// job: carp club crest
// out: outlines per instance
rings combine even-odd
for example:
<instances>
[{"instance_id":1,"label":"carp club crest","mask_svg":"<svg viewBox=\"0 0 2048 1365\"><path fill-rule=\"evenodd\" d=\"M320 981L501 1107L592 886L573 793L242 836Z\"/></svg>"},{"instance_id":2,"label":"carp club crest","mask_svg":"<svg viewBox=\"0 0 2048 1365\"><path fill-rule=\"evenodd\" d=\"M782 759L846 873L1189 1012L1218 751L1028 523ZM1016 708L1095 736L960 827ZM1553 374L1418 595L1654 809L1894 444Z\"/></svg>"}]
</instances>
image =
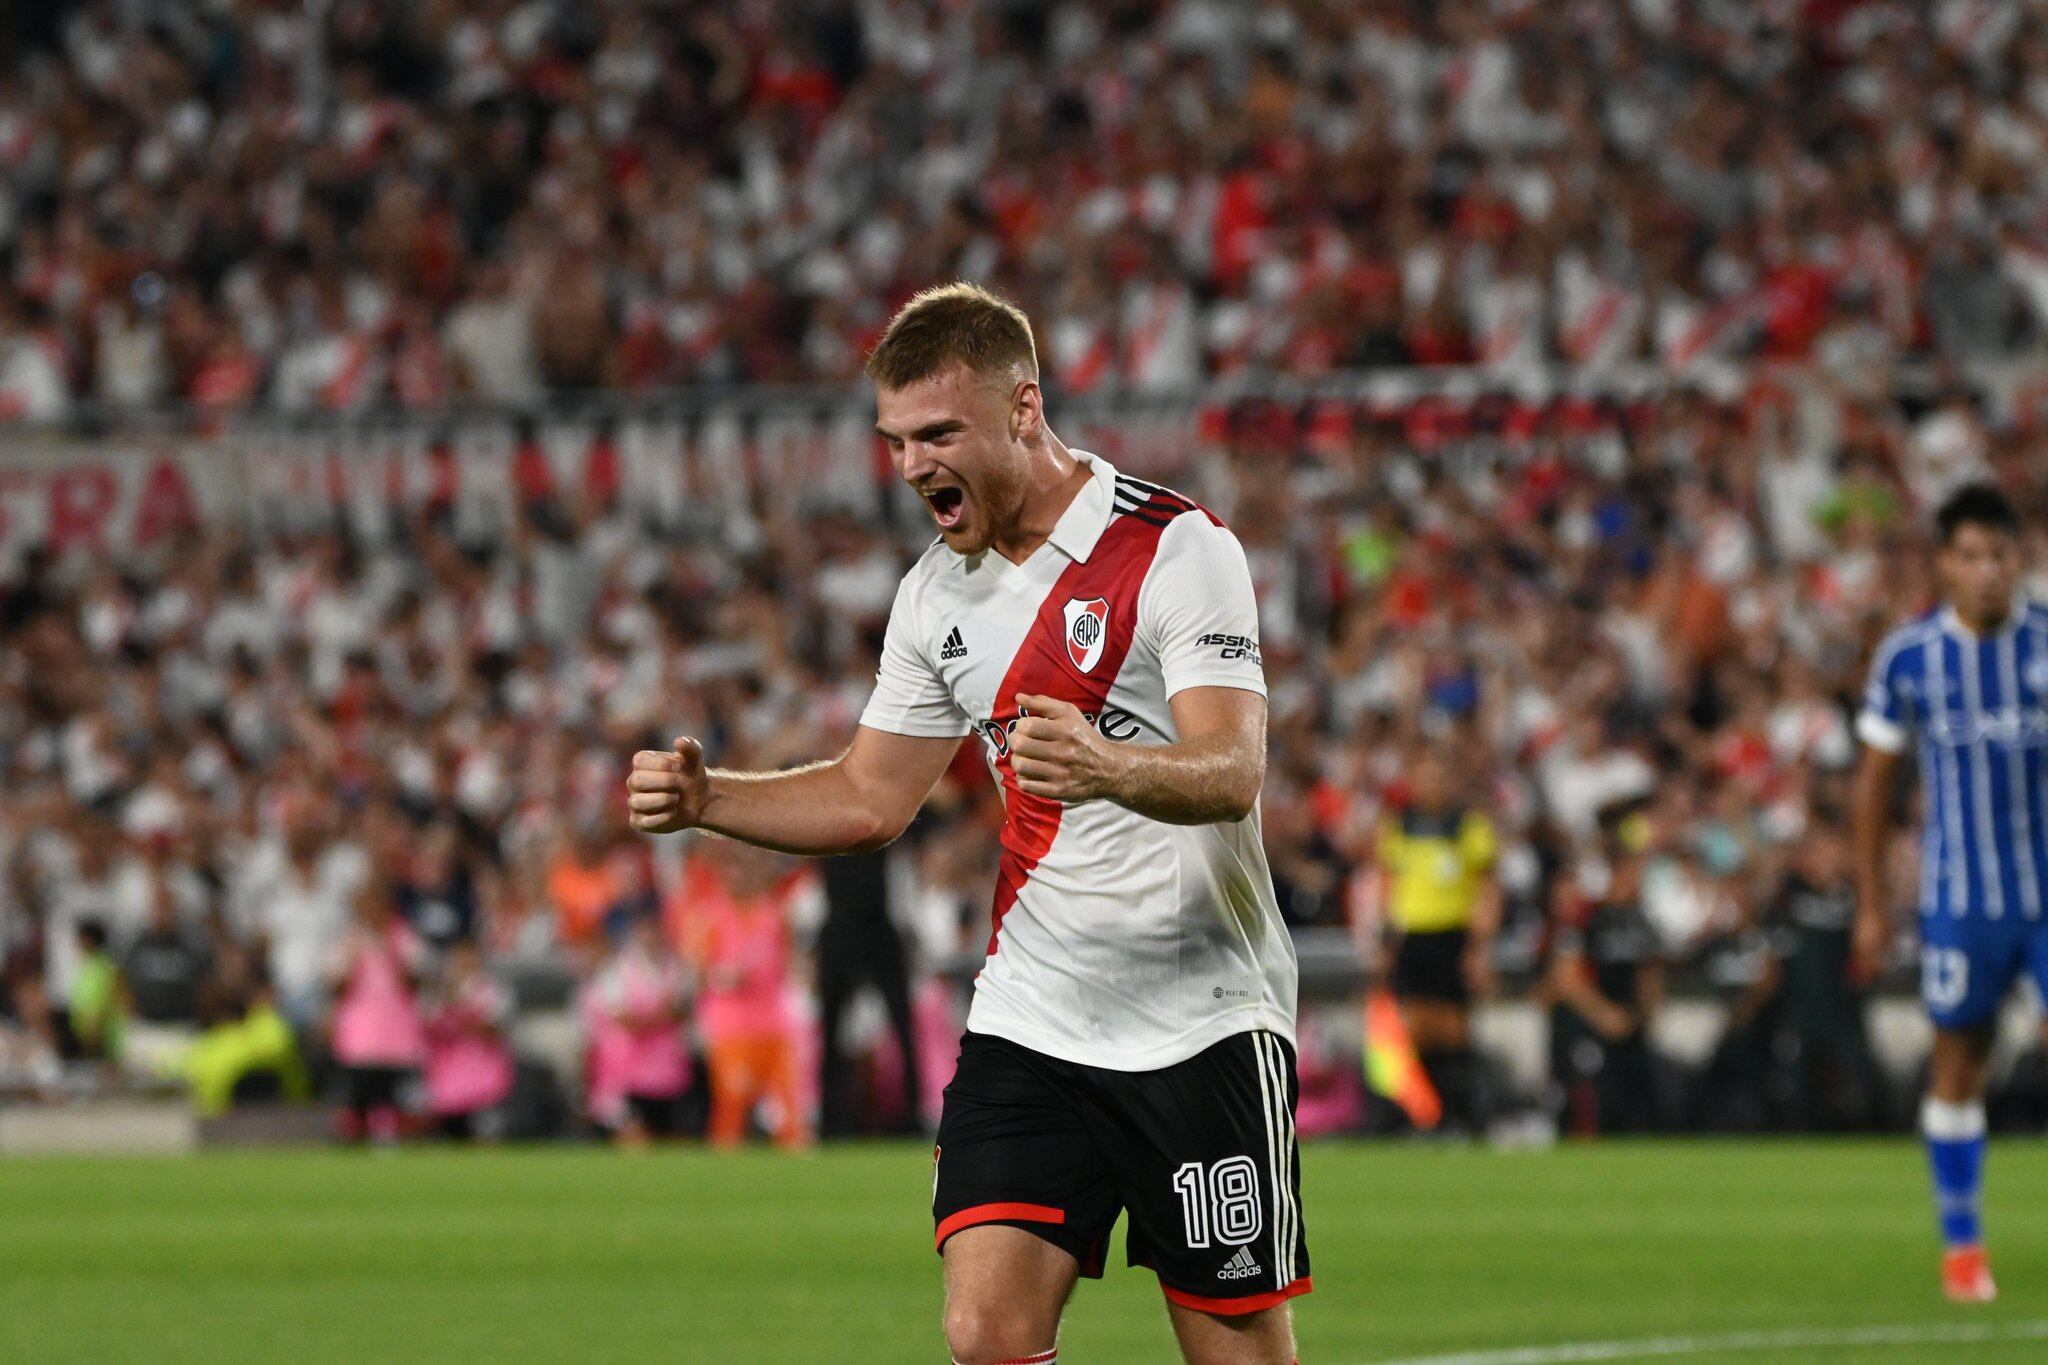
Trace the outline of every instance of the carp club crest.
<instances>
[{"instance_id":1,"label":"carp club crest","mask_svg":"<svg viewBox=\"0 0 2048 1365\"><path fill-rule=\"evenodd\" d=\"M1105 598L1098 597L1091 599L1071 599L1065 604L1066 646L1071 661L1083 674L1091 672L1099 661L1106 641L1109 604Z\"/></svg>"}]
</instances>

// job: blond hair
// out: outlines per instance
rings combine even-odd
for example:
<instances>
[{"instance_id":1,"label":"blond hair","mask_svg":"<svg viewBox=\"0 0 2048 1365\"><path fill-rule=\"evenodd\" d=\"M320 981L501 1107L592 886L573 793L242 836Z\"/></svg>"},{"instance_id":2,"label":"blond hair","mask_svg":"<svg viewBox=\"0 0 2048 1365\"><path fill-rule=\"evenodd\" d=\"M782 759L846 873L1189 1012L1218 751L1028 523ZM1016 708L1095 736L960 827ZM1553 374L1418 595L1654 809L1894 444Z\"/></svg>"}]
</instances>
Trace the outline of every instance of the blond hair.
<instances>
[{"instance_id":1,"label":"blond hair","mask_svg":"<svg viewBox=\"0 0 2048 1365\"><path fill-rule=\"evenodd\" d=\"M994 291L963 281L921 290L895 314L866 362L866 372L880 389L898 389L927 378L958 362L980 377L1037 380L1038 368L1032 328L1024 312Z\"/></svg>"}]
</instances>

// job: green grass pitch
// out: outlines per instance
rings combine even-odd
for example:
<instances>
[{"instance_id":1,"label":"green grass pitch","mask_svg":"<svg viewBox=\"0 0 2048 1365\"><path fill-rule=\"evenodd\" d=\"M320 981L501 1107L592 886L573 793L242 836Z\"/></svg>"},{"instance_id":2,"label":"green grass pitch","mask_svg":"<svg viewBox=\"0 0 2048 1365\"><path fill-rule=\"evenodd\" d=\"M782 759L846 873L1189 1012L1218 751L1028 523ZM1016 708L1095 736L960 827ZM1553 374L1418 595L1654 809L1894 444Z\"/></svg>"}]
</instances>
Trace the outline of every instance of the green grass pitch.
<instances>
[{"instance_id":1,"label":"green grass pitch","mask_svg":"<svg viewBox=\"0 0 2048 1365\"><path fill-rule=\"evenodd\" d=\"M182 1159L19 1160L0 1164L0 1361L438 1361L941 1362L938 1262L929 1250L929 1149L893 1145L836 1149L812 1159L681 1151L626 1156L593 1149L225 1154ZM1364 1145L1316 1145L1305 1150L1306 1211L1318 1291L1296 1303L1305 1365L1350 1365L1463 1351L1740 1332L1985 1329L1986 1341L1729 1350L1683 1356L1692 1361L2012 1361L2048 1359L2048 1340L2016 1338L2048 1317L2048 1145L1994 1143L1987 1219L2005 1299L1989 1309L1952 1309L1936 1293L1931 1217L1917 1148L1900 1142L1608 1145L1514 1154ZM1081 1284L1060 1346L1070 1364L1172 1361L1161 1302L1150 1272L1123 1268L1119 1246L1105 1281Z\"/></svg>"}]
</instances>

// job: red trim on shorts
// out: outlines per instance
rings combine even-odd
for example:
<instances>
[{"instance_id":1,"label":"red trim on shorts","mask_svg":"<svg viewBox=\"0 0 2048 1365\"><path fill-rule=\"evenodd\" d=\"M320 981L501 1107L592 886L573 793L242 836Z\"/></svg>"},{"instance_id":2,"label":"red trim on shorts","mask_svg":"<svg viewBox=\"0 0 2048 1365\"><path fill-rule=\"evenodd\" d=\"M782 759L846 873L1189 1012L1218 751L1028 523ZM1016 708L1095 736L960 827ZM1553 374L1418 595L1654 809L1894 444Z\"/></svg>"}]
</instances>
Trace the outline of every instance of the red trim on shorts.
<instances>
[{"instance_id":1,"label":"red trim on shorts","mask_svg":"<svg viewBox=\"0 0 2048 1365\"><path fill-rule=\"evenodd\" d=\"M968 1207L952 1214L938 1224L935 1235L935 1250L940 1250L952 1235L969 1227L989 1222L1010 1221L1034 1222L1061 1225L1066 1222L1066 1212L1058 1208L1025 1202L998 1202Z\"/></svg>"},{"instance_id":2,"label":"red trim on shorts","mask_svg":"<svg viewBox=\"0 0 2048 1365\"><path fill-rule=\"evenodd\" d=\"M1208 1297L1190 1294L1162 1284L1161 1288L1166 1298L1177 1305L1206 1312L1225 1315L1241 1315L1265 1310L1296 1296L1310 1292L1313 1287L1311 1277L1304 1276L1278 1290L1241 1297Z\"/></svg>"}]
</instances>

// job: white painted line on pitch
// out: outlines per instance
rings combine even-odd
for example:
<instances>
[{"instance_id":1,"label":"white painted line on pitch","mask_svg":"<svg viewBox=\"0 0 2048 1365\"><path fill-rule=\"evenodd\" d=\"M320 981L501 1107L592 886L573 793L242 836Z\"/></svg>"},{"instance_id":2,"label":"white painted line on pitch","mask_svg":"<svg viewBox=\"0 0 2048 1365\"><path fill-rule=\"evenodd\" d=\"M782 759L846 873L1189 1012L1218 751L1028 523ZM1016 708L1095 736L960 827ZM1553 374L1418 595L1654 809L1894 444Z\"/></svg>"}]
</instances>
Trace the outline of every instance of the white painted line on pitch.
<instances>
[{"instance_id":1,"label":"white painted line on pitch","mask_svg":"<svg viewBox=\"0 0 2048 1365\"><path fill-rule=\"evenodd\" d=\"M1840 1329L1798 1329L1576 1343L1411 1357L1380 1361L1372 1365L1568 1365L1572 1363L1758 1351L1839 1347L1874 1347L2048 1340L2048 1320L1996 1324L1936 1324Z\"/></svg>"}]
</instances>

